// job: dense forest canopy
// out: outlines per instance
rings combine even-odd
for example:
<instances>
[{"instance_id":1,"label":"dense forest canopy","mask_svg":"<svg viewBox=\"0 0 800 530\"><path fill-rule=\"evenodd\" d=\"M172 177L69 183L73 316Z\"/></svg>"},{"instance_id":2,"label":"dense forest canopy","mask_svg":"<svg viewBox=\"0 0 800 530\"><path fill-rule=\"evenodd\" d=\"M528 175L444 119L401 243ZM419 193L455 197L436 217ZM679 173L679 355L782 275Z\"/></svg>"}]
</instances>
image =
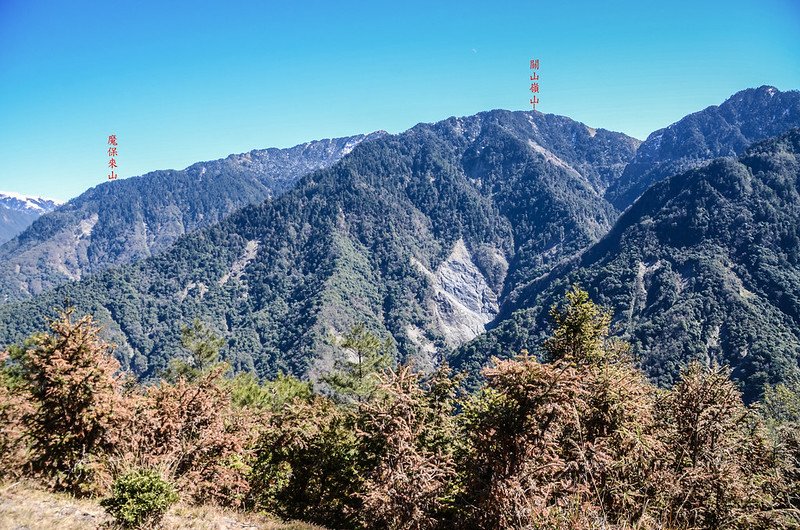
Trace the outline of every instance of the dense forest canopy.
<instances>
[{"instance_id":1,"label":"dense forest canopy","mask_svg":"<svg viewBox=\"0 0 800 530\"><path fill-rule=\"evenodd\" d=\"M499 307L528 277L540 275L606 233L618 214L601 195L633 156L639 142L622 134L592 129L564 117L527 112L492 111L471 117L420 125L404 133L363 142L333 167L306 175L295 187L274 200L242 209L215 226L182 238L168 251L133 265L119 267L61 287L29 301L0 308L0 344L16 340L35 330L65 299L107 325L110 338L120 344L120 361L142 377L153 377L176 354L180 339L172 324L200 319L226 340L222 355L238 370L254 370L262 377L280 372L315 376L334 363L331 339L363 320L378 336L394 338L397 359L413 359L430 370L440 361L443 352L476 336L497 313Z\"/></svg>"},{"instance_id":2,"label":"dense forest canopy","mask_svg":"<svg viewBox=\"0 0 800 530\"><path fill-rule=\"evenodd\" d=\"M382 136L382 132L310 142L286 149L262 149L229 156L223 159L196 163L183 170L164 170L95 186L52 212L45 214L14 239L0 247L0 259L5 265L0 271L0 301L28 298L69 281L78 279L114 266L138 261L166 250L182 235L219 222L228 215L248 204L256 204L281 194L292 187L299 178L311 171L329 167L361 142Z\"/></svg>"},{"instance_id":3,"label":"dense forest canopy","mask_svg":"<svg viewBox=\"0 0 800 530\"><path fill-rule=\"evenodd\" d=\"M0 344L10 344L41 328L56 308L71 304L101 321L122 365L143 379L154 378L181 352L179 327L198 320L222 338L222 356L237 370L264 377L287 373L317 381L343 360L335 345L353 325L361 323L389 345L390 357L432 372L445 358L476 377L490 355L510 356L524 348L536 353L548 307L575 281L585 286L599 302L615 311L614 332L628 340L648 373L658 384L671 385L688 358L729 363L748 400L756 399L765 383L781 382L797 371L799 327L793 273L798 246L795 234L794 134L750 150L738 160L711 158L740 153L751 141L798 127L800 94L764 87L742 91L720 105L692 114L640 144L630 137L539 112L494 111L417 126L399 135L378 135L311 144L283 152L257 152L222 160L216 181L208 172L214 163L195 165L182 173L186 186L205 205L206 195L191 179L224 187L227 177L258 182L254 170L281 196L238 210L222 221L185 235L149 258L108 269L45 292L30 300L0 306ZM651 187L632 205L620 203L617 191L634 181ZM99 222L91 231L111 246L128 242L109 224ZM44 216L11 246L39 237L56 217ZM25 275L13 256L4 271ZM298 172L308 164L323 167L298 179ZM91 252L101 269L108 266L99 250ZM174 207L189 214L197 209L189 203ZM94 208L90 193L80 203Z\"/></svg>"},{"instance_id":4,"label":"dense forest canopy","mask_svg":"<svg viewBox=\"0 0 800 530\"><path fill-rule=\"evenodd\" d=\"M547 308L558 299L572 282L585 286L596 300L615 311L614 331L630 342L648 374L661 384L672 385L681 367L690 359L731 365L734 378L742 383L748 400L757 397L765 384L789 380L797 376L800 347L799 263L800 251L800 129L754 145L737 160L723 158L704 167L675 176L651 187L620 219L610 233L573 262L531 286L522 299L526 307L460 351L452 361L455 366L475 371L492 355L509 355L522 348L535 348L542 335Z\"/></svg>"}]
</instances>

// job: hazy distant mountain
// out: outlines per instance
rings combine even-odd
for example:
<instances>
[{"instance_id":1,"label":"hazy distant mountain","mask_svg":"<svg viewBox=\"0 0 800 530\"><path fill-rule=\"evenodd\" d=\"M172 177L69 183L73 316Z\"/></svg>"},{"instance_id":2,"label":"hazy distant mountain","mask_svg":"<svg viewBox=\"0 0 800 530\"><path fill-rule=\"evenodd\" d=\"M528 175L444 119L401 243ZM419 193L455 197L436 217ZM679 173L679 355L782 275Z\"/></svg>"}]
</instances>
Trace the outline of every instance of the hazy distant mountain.
<instances>
[{"instance_id":1,"label":"hazy distant mountain","mask_svg":"<svg viewBox=\"0 0 800 530\"><path fill-rule=\"evenodd\" d=\"M619 214L602 196L633 157L639 142L622 134L591 128L564 117L531 112L494 111L417 126L404 133L364 142L328 169L307 175L277 199L242 209L219 224L182 238L164 253L134 265L115 268L17 305L6 306L0 315L0 344L15 340L42 326L44 316L65 300L97 315L121 347L124 362L142 375L155 374L178 350L180 325L199 317L227 340L223 353L238 369L255 367L263 376L281 370L302 374L324 369L330 361L329 338L362 321L381 335L395 337L400 356L430 366L438 352L457 346L479 334L521 282L546 273L605 234Z\"/></svg>"},{"instance_id":2,"label":"hazy distant mountain","mask_svg":"<svg viewBox=\"0 0 800 530\"><path fill-rule=\"evenodd\" d=\"M669 385L687 360L697 358L731 365L750 399L756 396L765 382L773 383L797 375L800 358L800 128L753 146L738 160L721 158L702 168L682 173L652 186L620 219L608 235L584 253L579 263L555 271L536 283L525 308L460 351L452 362L474 373L492 355L507 356L524 348L535 351L546 329L546 310L561 299L569 285L575 282L588 289L593 298L613 311L618 332L631 342L645 369L659 382Z\"/></svg>"},{"instance_id":3,"label":"hazy distant mountain","mask_svg":"<svg viewBox=\"0 0 800 530\"><path fill-rule=\"evenodd\" d=\"M20 235L0 248L0 300L22 298L37 294L69 280L75 280L113 265L129 263L155 254L168 247L184 234L219 221L232 212L248 204L257 203L286 191L300 177L306 173L328 167L363 141L380 137L383 131L372 134L309 142L291 148L256 150L214 161L197 163L181 171L171 170L157 171L138 177L100 184L68 202L56 211L42 216Z\"/></svg>"},{"instance_id":4,"label":"hazy distant mountain","mask_svg":"<svg viewBox=\"0 0 800 530\"><path fill-rule=\"evenodd\" d=\"M16 193L0 191L0 244L4 243L22 232L39 217L44 214L52 211L63 202L35 196L28 196Z\"/></svg>"},{"instance_id":5,"label":"hazy distant mountain","mask_svg":"<svg viewBox=\"0 0 800 530\"><path fill-rule=\"evenodd\" d=\"M640 147L635 158L628 166L620 179L609 187L606 198L620 210L627 207L651 185L669 176L701 165L715 158L726 156L738 156L753 142L776 136L800 125L800 91L782 92L771 86L763 86L759 88L740 91L718 106L712 106L687 116L666 128L653 132Z\"/></svg>"}]
</instances>

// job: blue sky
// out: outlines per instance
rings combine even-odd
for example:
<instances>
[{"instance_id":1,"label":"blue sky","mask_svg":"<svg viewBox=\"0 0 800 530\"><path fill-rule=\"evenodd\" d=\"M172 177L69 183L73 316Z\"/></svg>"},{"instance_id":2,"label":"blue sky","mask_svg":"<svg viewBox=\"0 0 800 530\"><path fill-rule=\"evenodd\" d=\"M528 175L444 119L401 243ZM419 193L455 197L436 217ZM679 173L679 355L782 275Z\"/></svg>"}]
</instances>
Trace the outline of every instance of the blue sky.
<instances>
[{"instance_id":1,"label":"blue sky","mask_svg":"<svg viewBox=\"0 0 800 530\"><path fill-rule=\"evenodd\" d=\"M769 84L784 90L800 88L800 3L795 0L656 2L519 2L341 1L337 2L155 1L123 2L0 0L0 189L66 199L106 180L106 135L118 134L120 177L138 175L156 169L175 168L256 148L289 146L313 139L347 135L382 129L397 133L416 124L495 108L528 109L528 59L541 58L541 111L569 116L592 126L621 131L641 138L689 113L722 101L740 89Z\"/></svg>"}]
</instances>

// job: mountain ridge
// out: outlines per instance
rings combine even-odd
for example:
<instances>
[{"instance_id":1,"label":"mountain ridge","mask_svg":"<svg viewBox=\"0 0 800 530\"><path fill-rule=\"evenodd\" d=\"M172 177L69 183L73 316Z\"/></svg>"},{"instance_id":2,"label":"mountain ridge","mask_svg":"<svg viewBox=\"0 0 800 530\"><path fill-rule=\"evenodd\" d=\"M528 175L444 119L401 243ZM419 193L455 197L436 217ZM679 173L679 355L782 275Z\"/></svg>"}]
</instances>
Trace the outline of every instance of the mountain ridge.
<instances>
[{"instance_id":1,"label":"mountain ridge","mask_svg":"<svg viewBox=\"0 0 800 530\"><path fill-rule=\"evenodd\" d=\"M255 150L211 161L194 163L183 170L159 170L144 175L97 185L61 206L57 211L38 219L26 230L0 248L0 257L8 266L0 272L0 297L8 300L35 295L66 281L75 280L111 266L136 261L166 249L183 234L219 221L242 206L281 194L305 173L329 166L360 142L380 137L384 131L373 133L309 142L285 149L274 148Z\"/></svg>"},{"instance_id":2,"label":"mountain ridge","mask_svg":"<svg viewBox=\"0 0 800 530\"><path fill-rule=\"evenodd\" d=\"M621 134L589 127L568 118L539 112L494 110L415 126L405 132L362 142L330 167L306 174L295 186L272 201L244 207L219 223L182 237L164 253L66 285L26 303L0 308L0 344L18 340L65 298L107 323L110 336L120 343L124 363L142 377L153 377L180 349L177 326L199 318L227 341L222 353L239 370L254 370L264 377L286 372L315 379L333 365L337 353L331 341L358 321L395 344L397 357L429 369L455 349L454 363L476 372L488 354L536 348L548 299L573 274L577 264L586 264L631 218L652 202L652 196L687 171L657 181L623 214L607 200L647 144ZM672 163L723 172L739 163L729 157L711 163L701 157L720 151L735 152L748 137L744 134L721 135L713 126L722 106L742 105L734 114L754 119L765 103L775 115L774 101L788 101L783 121L758 125L757 131L791 128L796 95L764 87L737 92L722 105L690 115L666 130L690 127L697 134L663 152L664 160L651 157L651 165L665 171ZM646 297L630 303L629 291L669 269L656 259L617 261L619 270L601 285L591 285L593 296L627 300L627 305L611 305L620 315L634 315L638 329L668 325L657 314L637 312ZM690 348L701 351L690 335L679 353L649 352L635 333L630 336L634 346L649 355L653 378L667 385ZM713 256L719 266L695 267L711 285L723 285L725 277L749 291L741 270L731 273L723 251L703 240L694 254ZM762 327L790 337L775 346L774 359L791 359L791 326L774 324L780 312L761 311L769 320ZM735 375L754 389L758 378L774 381L789 370L750 369L744 365ZM733 300L729 308L746 322L754 322L753 312ZM704 335L704 342L730 344L729 336L743 337L720 328L720 336ZM726 306L724 288L707 300L715 312ZM696 307L679 316L664 305L661 311L687 326ZM757 364L772 358L760 341ZM643 241L632 244L638 251L649 247ZM756 205L764 210L770 204L766 198ZM644 180L657 174L644 172Z\"/></svg>"},{"instance_id":3,"label":"mountain ridge","mask_svg":"<svg viewBox=\"0 0 800 530\"><path fill-rule=\"evenodd\" d=\"M619 209L623 210L632 203L652 184L671 175L696 167L710 160L723 156L738 156L753 142L776 136L787 130L786 123L800 126L800 90L781 91L772 86L764 85L757 88L748 88L735 93L719 105L713 105L688 115L667 127L654 131L642 144L635 157L621 177L607 192L606 198Z\"/></svg>"},{"instance_id":4,"label":"mountain ridge","mask_svg":"<svg viewBox=\"0 0 800 530\"><path fill-rule=\"evenodd\" d=\"M613 312L616 333L630 342L650 376L665 386L672 384L679 369L692 358L732 365L734 377L742 384L747 399L756 399L765 385L797 377L800 352L800 297L795 282L800 276L800 234L796 233L800 214L800 127L781 136L754 144L738 159L720 158L700 168L683 172L651 186L623 215L611 231L572 263L538 283L527 307L498 323L497 327L457 352L452 363L473 373L493 355L505 356L522 349L537 351L546 327L546 309L556 302L573 282L587 288L594 298Z\"/></svg>"},{"instance_id":5,"label":"mountain ridge","mask_svg":"<svg viewBox=\"0 0 800 530\"><path fill-rule=\"evenodd\" d=\"M62 201L42 197L11 192L0 191L0 245L16 236L27 228L41 215L49 212L62 205Z\"/></svg>"},{"instance_id":6,"label":"mountain ridge","mask_svg":"<svg viewBox=\"0 0 800 530\"><path fill-rule=\"evenodd\" d=\"M403 133L362 143L330 168L307 174L290 190L274 200L239 210L221 223L184 237L163 254L65 285L30 302L4 308L0 331L31 326L67 297L81 309L97 314L126 353L125 363L141 375L155 374L180 348L176 325L199 317L227 340L224 354L239 369L255 369L263 376L281 371L313 376L327 369L334 353L328 340L361 320L382 337L394 337L399 356L432 367L446 345L454 346L478 332L493 310L492 297L503 298L526 274L540 274L602 235L619 213L603 199L602 192L632 158L639 141L618 133L592 129L567 118L535 112L490 111L473 116L420 124ZM468 314L474 325L459 328L455 314ZM3 342L14 339L7 330Z\"/></svg>"}]
</instances>

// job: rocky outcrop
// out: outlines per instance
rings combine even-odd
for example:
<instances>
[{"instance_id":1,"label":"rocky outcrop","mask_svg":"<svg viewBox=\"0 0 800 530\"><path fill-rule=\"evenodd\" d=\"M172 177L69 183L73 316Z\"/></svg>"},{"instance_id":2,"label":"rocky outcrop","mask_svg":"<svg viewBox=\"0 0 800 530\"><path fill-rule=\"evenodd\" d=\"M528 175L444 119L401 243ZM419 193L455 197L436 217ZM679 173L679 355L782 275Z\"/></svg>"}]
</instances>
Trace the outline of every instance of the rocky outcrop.
<instances>
[{"instance_id":1,"label":"rocky outcrop","mask_svg":"<svg viewBox=\"0 0 800 530\"><path fill-rule=\"evenodd\" d=\"M418 261L414 261L415 265L428 277L432 288L430 298L431 311L438 330L444 337L448 347L453 348L465 343L484 331L484 326L496 316L498 311L498 297L473 259L463 240L459 239L446 259L433 271L428 270Z\"/></svg>"}]
</instances>

